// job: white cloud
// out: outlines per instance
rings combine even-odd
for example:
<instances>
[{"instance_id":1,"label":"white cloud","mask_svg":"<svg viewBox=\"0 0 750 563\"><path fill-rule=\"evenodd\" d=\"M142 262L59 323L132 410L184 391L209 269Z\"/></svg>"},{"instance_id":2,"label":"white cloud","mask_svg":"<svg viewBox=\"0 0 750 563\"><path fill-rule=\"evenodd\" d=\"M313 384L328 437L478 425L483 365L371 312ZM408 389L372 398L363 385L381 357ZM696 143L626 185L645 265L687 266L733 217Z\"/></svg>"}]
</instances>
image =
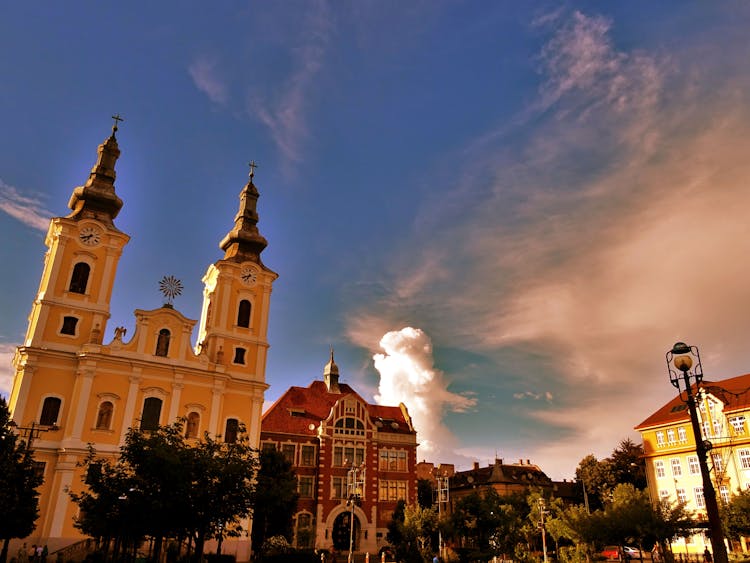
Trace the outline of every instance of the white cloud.
<instances>
[{"instance_id":1,"label":"white cloud","mask_svg":"<svg viewBox=\"0 0 750 563\"><path fill-rule=\"evenodd\" d=\"M385 352L374 356L374 364L380 375L378 394L374 396L377 403L387 405L396 405L403 402L407 407L418 433L419 449L419 456L434 460L445 460L447 455L451 455L456 444L455 439L441 419L446 411L463 412L475 405L476 400L449 391L444 375L434 365L431 340L423 331L409 326L397 331L392 331L385 334L380 341L380 346Z\"/></svg>"},{"instance_id":2,"label":"white cloud","mask_svg":"<svg viewBox=\"0 0 750 563\"><path fill-rule=\"evenodd\" d=\"M227 84L221 79L217 67L217 61L205 55L201 55L192 62L188 67L188 71L196 87L208 96L211 101L218 104L223 104L227 102L228 98Z\"/></svg>"},{"instance_id":3,"label":"white cloud","mask_svg":"<svg viewBox=\"0 0 750 563\"><path fill-rule=\"evenodd\" d=\"M1 395L7 398L10 394L14 374L12 366L12 359L14 355L16 346L15 344L0 343L0 395Z\"/></svg>"},{"instance_id":4,"label":"white cloud","mask_svg":"<svg viewBox=\"0 0 750 563\"><path fill-rule=\"evenodd\" d=\"M41 231L47 231L52 213L44 208L39 200L33 197L21 194L18 189L5 183L0 178L0 209L12 217L31 227Z\"/></svg>"}]
</instances>

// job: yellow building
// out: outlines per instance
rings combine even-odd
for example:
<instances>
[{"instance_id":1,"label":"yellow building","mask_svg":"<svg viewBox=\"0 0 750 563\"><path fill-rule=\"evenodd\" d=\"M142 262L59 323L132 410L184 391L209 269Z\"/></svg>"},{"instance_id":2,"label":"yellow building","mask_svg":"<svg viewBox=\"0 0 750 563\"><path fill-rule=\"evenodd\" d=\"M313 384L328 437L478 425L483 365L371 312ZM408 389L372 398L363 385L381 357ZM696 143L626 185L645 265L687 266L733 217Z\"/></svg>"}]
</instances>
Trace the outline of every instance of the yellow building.
<instances>
[{"instance_id":1,"label":"yellow building","mask_svg":"<svg viewBox=\"0 0 750 563\"><path fill-rule=\"evenodd\" d=\"M68 216L52 218L46 239L46 252L38 294L32 306L27 333L13 360L15 375L9 402L14 422L22 433L37 435L33 443L35 461L44 475L37 528L26 542L47 545L51 551L82 538L73 525L78 507L70 501L68 492L82 489L80 462L87 453L87 444L93 444L100 456L117 453L129 427L152 428L185 417L187 437L196 437L207 431L228 441L235 438L239 422L246 425L252 446L258 446L265 382L268 314L272 284L278 275L263 265L260 255L268 243L257 230L257 192L252 175L240 195L240 203L233 227L219 245L224 257L209 266L204 277L203 307L195 347L191 341L196 321L186 318L168 303L156 310L135 310L135 330L129 339L121 326L115 329L112 341L104 343L118 261L129 237L113 224L123 203L115 191L115 164L119 154L115 124L111 136L98 147L98 158L85 185L74 189L68 205L72 211ZM247 560L248 538L235 543L239 560Z\"/></svg>"},{"instance_id":2,"label":"yellow building","mask_svg":"<svg viewBox=\"0 0 750 563\"><path fill-rule=\"evenodd\" d=\"M715 382L702 381L698 397L698 415L703 439L711 442L708 464L718 501L728 501L737 490L750 488L750 434L747 429L750 416L750 374ZM643 441L649 490L652 498L686 502L687 509L695 512L700 520L707 520L701 475L687 404L678 395L635 427L641 434ZM672 546L675 553L701 554L710 543L709 538L700 532L685 541L681 540ZM743 540L742 550L747 550Z\"/></svg>"}]
</instances>

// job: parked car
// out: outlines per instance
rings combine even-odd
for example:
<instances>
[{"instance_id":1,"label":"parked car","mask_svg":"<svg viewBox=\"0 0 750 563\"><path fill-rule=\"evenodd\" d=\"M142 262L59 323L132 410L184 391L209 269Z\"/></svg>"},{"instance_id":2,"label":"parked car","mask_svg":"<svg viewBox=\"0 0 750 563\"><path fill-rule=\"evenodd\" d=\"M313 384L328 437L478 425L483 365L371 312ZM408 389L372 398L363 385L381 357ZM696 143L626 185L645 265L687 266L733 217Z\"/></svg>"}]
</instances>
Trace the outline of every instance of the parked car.
<instances>
[{"instance_id":1,"label":"parked car","mask_svg":"<svg viewBox=\"0 0 750 563\"><path fill-rule=\"evenodd\" d=\"M620 551L618 546L605 546L603 550L598 554L603 558L609 560L620 560Z\"/></svg>"},{"instance_id":2,"label":"parked car","mask_svg":"<svg viewBox=\"0 0 750 563\"><path fill-rule=\"evenodd\" d=\"M623 546L623 554L626 559L642 559L642 555L640 549L633 547L627 546Z\"/></svg>"}]
</instances>

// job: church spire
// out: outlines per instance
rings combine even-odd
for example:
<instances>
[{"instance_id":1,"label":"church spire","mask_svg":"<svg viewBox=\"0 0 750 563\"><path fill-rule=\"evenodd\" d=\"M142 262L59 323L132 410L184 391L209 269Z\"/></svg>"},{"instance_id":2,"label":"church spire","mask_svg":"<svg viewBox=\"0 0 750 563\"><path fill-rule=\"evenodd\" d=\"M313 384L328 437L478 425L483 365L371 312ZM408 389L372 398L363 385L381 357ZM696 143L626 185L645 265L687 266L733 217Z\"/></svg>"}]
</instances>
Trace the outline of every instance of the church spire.
<instances>
[{"instance_id":1,"label":"church spire","mask_svg":"<svg viewBox=\"0 0 750 563\"><path fill-rule=\"evenodd\" d=\"M74 219L93 218L110 225L119 212L123 204L122 200L116 195L114 183L116 175L115 170L115 164L120 154L115 134L118 129L118 122L123 119L117 114L113 116L114 122L111 135L98 148L98 158L85 185L75 188L69 201L68 205L72 212L68 217Z\"/></svg>"},{"instance_id":2,"label":"church spire","mask_svg":"<svg viewBox=\"0 0 750 563\"><path fill-rule=\"evenodd\" d=\"M330 351L330 359L324 368L324 382L329 392L334 393L339 393L340 391L338 382L339 376L339 369L334 360L334 353L332 345Z\"/></svg>"},{"instance_id":3,"label":"church spire","mask_svg":"<svg viewBox=\"0 0 750 563\"><path fill-rule=\"evenodd\" d=\"M234 220L234 227L224 238L220 244L220 248L225 251L224 259L233 259L239 261L250 260L260 264L260 255L267 245L267 241L260 233L257 227L258 215L256 207L259 193L253 182L256 163L253 161L249 164L250 168L249 179L247 184L240 193L240 201L239 210Z\"/></svg>"}]
</instances>

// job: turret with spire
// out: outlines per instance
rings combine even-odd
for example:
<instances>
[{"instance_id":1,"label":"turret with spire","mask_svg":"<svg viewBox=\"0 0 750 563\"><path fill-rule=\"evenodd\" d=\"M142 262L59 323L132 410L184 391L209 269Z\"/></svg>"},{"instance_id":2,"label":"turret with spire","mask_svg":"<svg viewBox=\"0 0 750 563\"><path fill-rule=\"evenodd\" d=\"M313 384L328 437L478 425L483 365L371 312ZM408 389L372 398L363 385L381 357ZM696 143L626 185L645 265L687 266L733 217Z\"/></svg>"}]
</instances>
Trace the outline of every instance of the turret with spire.
<instances>
[{"instance_id":1,"label":"turret with spire","mask_svg":"<svg viewBox=\"0 0 750 563\"><path fill-rule=\"evenodd\" d=\"M339 393L339 369L334 360L334 351L332 346L330 352L330 361L325 365L323 375L324 373L324 382L329 392L334 393Z\"/></svg>"},{"instance_id":2,"label":"turret with spire","mask_svg":"<svg viewBox=\"0 0 750 563\"><path fill-rule=\"evenodd\" d=\"M91 170L90 176L85 184L74 189L68 204L72 212L68 217L77 221L85 218L96 219L109 226L114 227L113 220L119 212L123 204L122 200L116 195L114 183L116 175L115 170L115 164L120 154L116 137L117 123L123 119L118 115L112 116L115 121L111 134L98 148L98 155L97 162Z\"/></svg>"},{"instance_id":3,"label":"turret with spire","mask_svg":"<svg viewBox=\"0 0 750 563\"><path fill-rule=\"evenodd\" d=\"M258 220L257 205L259 193L253 182L254 176L254 170L257 166L253 160L250 164L250 170L248 182L240 194L240 201L239 210L234 220L234 227L224 238L220 244L220 248L225 251L224 259L231 259L238 262L249 260L262 265L260 255L267 245L267 241L260 233L257 227Z\"/></svg>"}]
</instances>

